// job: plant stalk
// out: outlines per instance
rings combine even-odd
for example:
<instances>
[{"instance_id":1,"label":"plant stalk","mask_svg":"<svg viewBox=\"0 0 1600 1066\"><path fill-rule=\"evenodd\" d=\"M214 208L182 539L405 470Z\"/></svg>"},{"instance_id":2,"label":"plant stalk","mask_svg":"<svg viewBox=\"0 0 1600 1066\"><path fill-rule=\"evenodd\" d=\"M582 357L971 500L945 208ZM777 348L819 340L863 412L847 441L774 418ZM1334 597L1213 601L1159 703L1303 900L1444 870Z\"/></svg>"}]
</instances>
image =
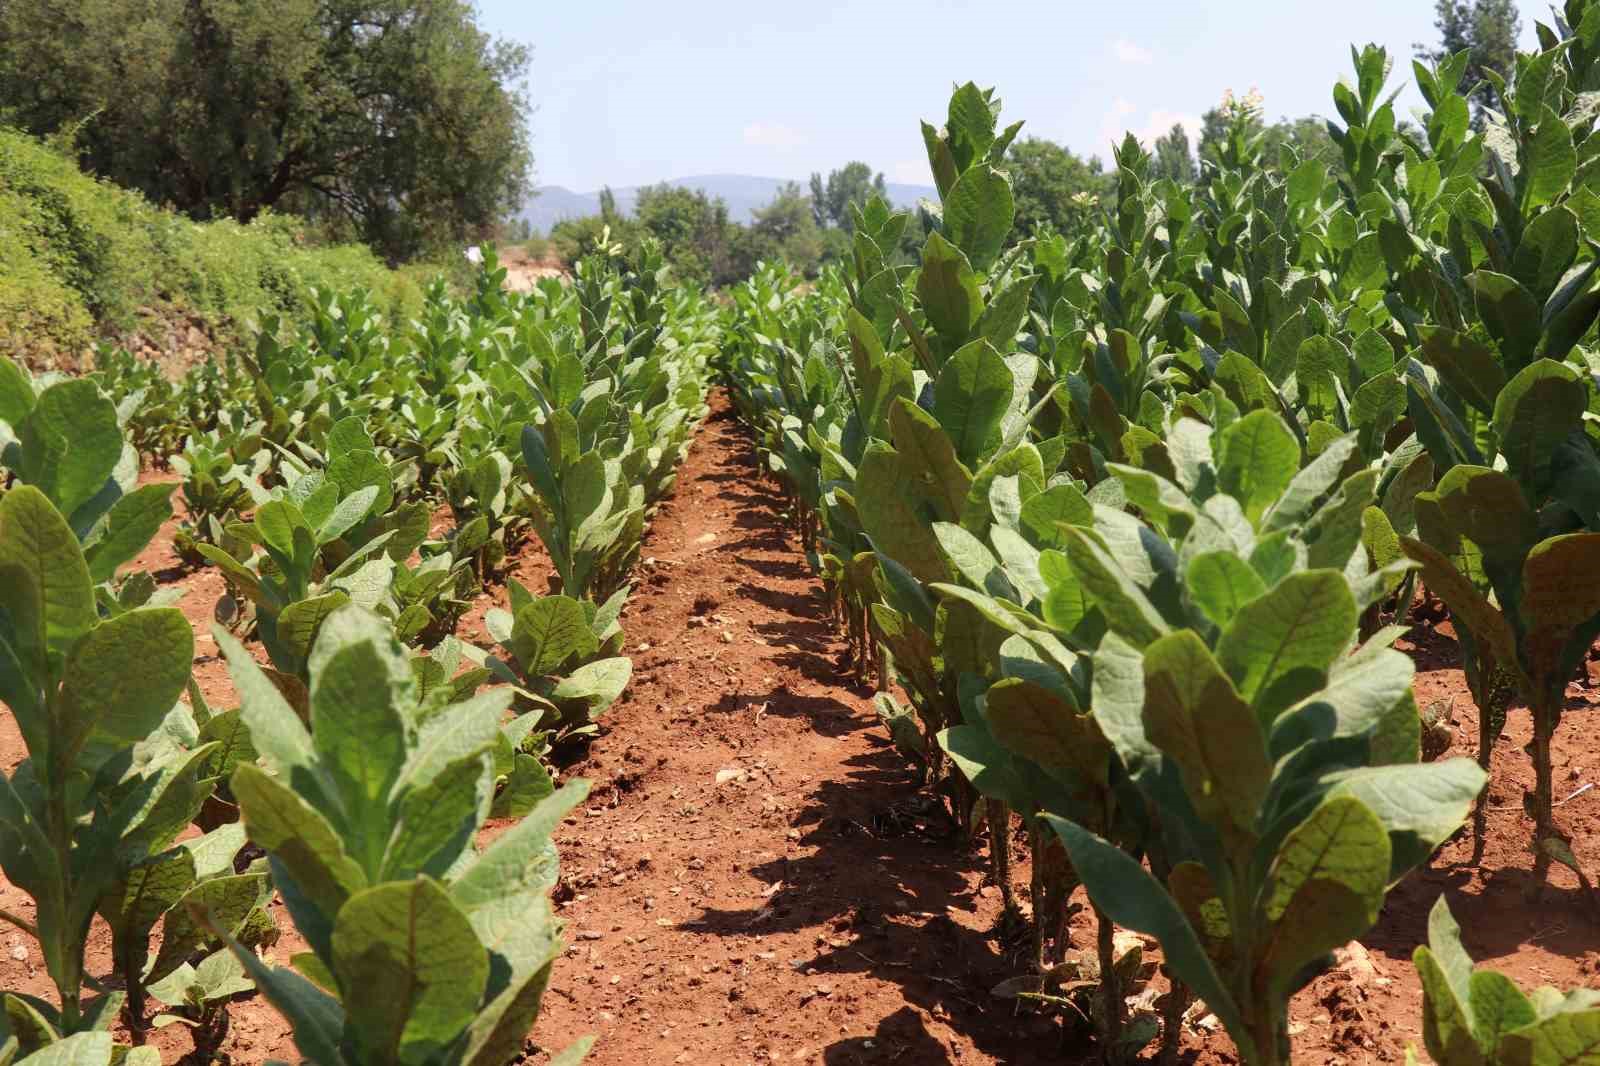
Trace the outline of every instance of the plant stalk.
<instances>
[{"instance_id":1,"label":"plant stalk","mask_svg":"<svg viewBox=\"0 0 1600 1066\"><path fill-rule=\"evenodd\" d=\"M1114 925L1110 918L1098 908L1094 907L1097 926L1097 954L1100 973L1100 991L1098 1017L1103 1060L1109 1063L1114 1060L1124 1020L1124 1006L1116 969Z\"/></svg>"},{"instance_id":2,"label":"plant stalk","mask_svg":"<svg viewBox=\"0 0 1600 1066\"><path fill-rule=\"evenodd\" d=\"M1533 846L1535 853L1533 895L1541 895L1548 878L1551 857L1544 845L1545 840L1559 837L1554 823L1553 806L1553 774L1551 748L1559 711L1547 697L1534 706L1534 733L1532 752L1536 777L1533 808L1535 827ZM1557 692L1554 700L1560 700L1563 692Z\"/></svg>"}]
</instances>

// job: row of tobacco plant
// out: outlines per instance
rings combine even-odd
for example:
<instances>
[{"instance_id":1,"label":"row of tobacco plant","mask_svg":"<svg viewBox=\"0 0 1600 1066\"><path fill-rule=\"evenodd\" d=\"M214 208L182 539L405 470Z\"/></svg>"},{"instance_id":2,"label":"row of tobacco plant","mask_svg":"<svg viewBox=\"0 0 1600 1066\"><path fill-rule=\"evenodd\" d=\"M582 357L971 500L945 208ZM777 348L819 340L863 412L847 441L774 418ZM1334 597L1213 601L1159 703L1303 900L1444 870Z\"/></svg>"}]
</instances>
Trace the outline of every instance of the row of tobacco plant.
<instances>
[{"instance_id":1,"label":"row of tobacco plant","mask_svg":"<svg viewBox=\"0 0 1600 1066\"><path fill-rule=\"evenodd\" d=\"M856 212L851 264L810 287L772 268L737 291L738 325L724 368L776 474L796 502L802 533L865 670L880 670L882 717L963 825L987 819L995 876L1012 906L1008 830L1015 815L1031 833L1035 998L1061 1000L1098 981L1083 1010L1111 1059L1160 1037L1172 1056L1190 996L1221 1021L1249 1066L1289 1061L1288 1000L1376 921L1388 890L1480 810L1492 748L1509 710L1525 707L1533 722L1532 868L1541 885L1553 861L1583 874L1553 813L1551 751L1568 684L1600 628L1600 395L1594 324L1600 309L1600 1L1569 0L1506 84L1490 75L1496 107L1473 124L1465 54L1412 69L1426 107L1407 125L1394 114L1390 56L1374 45L1353 53L1354 75L1334 88L1333 158L1265 153L1256 116L1240 104L1193 187L1154 177L1150 156L1130 137L1115 149L1115 192L1077 231L1017 237L1005 153L1022 124L1001 125L999 99L970 83L954 91L944 126L922 125L940 203L923 205L930 234L915 266L893 258L907 219L875 201ZM1565 1062L1600 1033L1599 996L1523 992L1470 966L1442 902L1418 961L1428 997L1424 1042L1439 1063ZM1419 583L1448 606L1481 723L1477 757L1425 761L1410 658L1396 649ZM1172 988L1160 1011L1127 1012L1140 961L1123 953L1116 925L1156 938ZM1067 966L1069 899L1083 885L1097 917L1097 977Z\"/></svg>"},{"instance_id":2,"label":"row of tobacco plant","mask_svg":"<svg viewBox=\"0 0 1600 1066\"><path fill-rule=\"evenodd\" d=\"M176 384L123 353L107 352L91 375L36 377L0 358L0 698L18 726L28 757L0 781L0 867L34 909L0 916L36 941L57 996L0 995L0 1063L159 1064L148 1027L184 1024L207 1055L227 1036L229 1002L256 989L288 1019L302 1060L324 1066L402 1063L498 1066L521 1054L563 942L548 896L559 869L549 834L588 788L576 779L558 788L547 765L551 750L590 731L631 675L619 620L648 513L670 486L703 402L721 318L698 294L671 287L653 250L632 261L602 245L567 285L551 280L529 295L509 294L492 259L465 299L434 287L417 322L383 323L363 293L322 294L314 320L297 335L268 320L254 352L199 366ZM211 706L192 679L196 635L172 602L179 592L131 565L172 515L175 492L185 505L175 546L190 567L216 566L227 582L213 634L231 670L237 705ZM494 649L452 635L471 598L504 585L507 607L486 617ZM551 559L549 589L530 590L505 577L506 562L536 536ZM268 904L279 898L308 949L275 966L263 960L280 933ZM84 949L97 914L111 933L113 972L87 973ZM490 818L514 823L482 848L477 833ZM140 484L143 459L178 475ZM113 1043L119 1017L138 1047ZM587 1041L551 1061L576 1064Z\"/></svg>"}]
</instances>

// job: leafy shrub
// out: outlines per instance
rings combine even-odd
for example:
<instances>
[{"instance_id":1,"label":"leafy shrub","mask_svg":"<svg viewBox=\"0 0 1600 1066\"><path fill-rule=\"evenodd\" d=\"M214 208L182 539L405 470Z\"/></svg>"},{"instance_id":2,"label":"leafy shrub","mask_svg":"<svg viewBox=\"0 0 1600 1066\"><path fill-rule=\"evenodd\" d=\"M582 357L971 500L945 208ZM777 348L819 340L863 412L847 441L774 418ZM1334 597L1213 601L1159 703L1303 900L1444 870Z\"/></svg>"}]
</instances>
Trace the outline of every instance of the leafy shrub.
<instances>
[{"instance_id":1,"label":"leafy shrub","mask_svg":"<svg viewBox=\"0 0 1600 1066\"><path fill-rule=\"evenodd\" d=\"M13 351L45 355L80 350L94 337L116 335L142 327L151 318L196 315L223 337L236 336L266 312L281 312L296 320L307 313L311 291L361 287L372 292L384 313L402 321L421 307L418 271L392 272L364 246L350 245L319 246L300 219L264 213L246 226L229 220L198 224L148 203L137 194L84 175L72 161L27 135L0 127L0 346Z\"/></svg>"}]
</instances>

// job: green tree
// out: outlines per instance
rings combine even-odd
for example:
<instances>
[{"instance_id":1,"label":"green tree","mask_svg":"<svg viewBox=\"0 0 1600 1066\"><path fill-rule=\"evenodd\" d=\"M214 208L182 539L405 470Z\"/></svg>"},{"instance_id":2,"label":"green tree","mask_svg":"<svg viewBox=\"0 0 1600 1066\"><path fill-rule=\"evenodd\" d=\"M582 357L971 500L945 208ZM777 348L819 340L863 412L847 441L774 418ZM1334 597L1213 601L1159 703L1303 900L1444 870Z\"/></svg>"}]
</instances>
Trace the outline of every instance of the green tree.
<instances>
[{"instance_id":1,"label":"green tree","mask_svg":"<svg viewBox=\"0 0 1600 1066\"><path fill-rule=\"evenodd\" d=\"M810 179L811 202L815 223L820 228L833 227L849 231L852 227L849 210L850 203L864 205L874 194L886 198L886 184L882 173L874 174L870 166L861 161L851 161L843 167L830 172L825 181L820 173L813 173Z\"/></svg>"},{"instance_id":2,"label":"green tree","mask_svg":"<svg viewBox=\"0 0 1600 1066\"><path fill-rule=\"evenodd\" d=\"M291 207L353 231L396 260L437 242L489 231L523 199L530 165L524 97L517 86L529 62L526 48L484 34L468 0L284 0L270 4L209 0L0 0L0 119L37 134L71 137L90 170L202 219L228 215L246 222L269 207Z\"/></svg>"},{"instance_id":3,"label":"green tree","mask_svg":"<svg viewBox=\"0 0 1600 1066\"><path fill-rule=\"evenodd\" d=\"M1022 233L1030 235L1046 222L1060 232L1071 235L1080 227L1095 202L1109 186L1098 158L1082 159L1063 146L1042 138L1028 138L1012 144L1007 155L1007 165L1011 178L1016 210L1016 224Z\"/></svg>"},{"instance_id":4,"label":"green tree","mask_svg":"<svg viewBox=\"0 0 1600 1066\"><path fill-rule=\"evenodd\" d=\"M708 196L704 190L683 188L664 183L639 189L633 220L643 232L659 240L666 260L687 280L723 285L737 276L732 263L730 240L734 236L725 201Z\"/></svg>"},{"instance_id":5,"label":"green tree","mask_svg":"<svg viewBox=\"0 0 1600 1066\"><path fill-rule=\"evenodd\" d=\"M1276 159L1276 149L1279 144L1286 143L1294 147L1300 159L1319 159L1331 165L1339 161L1339 150L1328 133L1325 120L1316 116L1307 116L1295 119L1285 119L1269 127L1267 134L1267 142Z\"/></svg>"},{"instance_id":6,"label":"green tree","mask_svg":"<svg viewBox=\"0 0 1600 1066\"><path fill-rule=\"evenodd\" d=\"M1191 149L1188 133L1181 123L1175 123L1169 132L1156 140L1154 146L1154 170L1156 175L1168 178L1181 184L1191 184L1197 176L1197 168Z\"/></svg>"},{"instance_id":7,"label":"green tree","mask_svg":"<svg viewBox=\"0 0 1600 1066\"><path fill-rule=\"evenodd\" d=\"M781 258L803 273L814 275L821 261L824 248L822 235L815 221L811 200L797 182L783 185L768 206L756 209L749 227L737 227L735 272L741 277L748 276L760 260Z\"/></svg>"},{"instance_id":8,"label":"green tree","mask_svg":"<svg viewBox=\"0 0 1600 1066\"><path fill-rule=\"evenodd\" d=\"M1436 48L1417 43L1414 50L1418 57L1433 63L1464 50L1471 55L1463 80L1469 86L1476 119L1481 122L1484 107L1498 107L1495 91L1485 77L1490 71L1509 81L1514 71L1518 39L1521 29L1520 16L1513 0L1436 0L1435 28L1440 36Z\"/></svg>"}]
</instances>

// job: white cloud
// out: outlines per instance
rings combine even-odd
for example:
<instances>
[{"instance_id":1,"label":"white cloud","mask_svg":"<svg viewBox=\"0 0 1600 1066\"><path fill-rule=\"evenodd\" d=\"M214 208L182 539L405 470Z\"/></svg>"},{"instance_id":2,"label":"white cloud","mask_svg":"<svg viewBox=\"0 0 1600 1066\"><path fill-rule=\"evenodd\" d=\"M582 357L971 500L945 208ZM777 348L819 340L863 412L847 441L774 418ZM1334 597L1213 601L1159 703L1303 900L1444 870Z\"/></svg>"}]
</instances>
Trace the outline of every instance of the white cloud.
<instances>
[{"instance_id":1,"label":"white cloud","mask_svg":"<svg viewBox=\"0 0 1600 1066\"><path fill-rule=\"evenodd\" d=\"M1147 120L1140 126L1132 130L1136 138L1148 147L1157 139L1168 134L1174 125L1181 125L1188 134L1192 151L1197 146L1203 125L1200 117L1193 114L1162 109L1155 109L1149 113Z\"/></svg>"},{"instance_id":2,"label":"white cloud","mask_svg":"<svg viewBox=\"0 0 1600 1066\"><path fill-rule=\"evenodd\" d=\"M1118 38L1111 46L1111 53L1116 60L1122 64L1144 66L1152 64L1154 60L1154 54L1149 50L1123 38Z\"/></svg>"},{"instance_id":3,"label":"white cloud","mask_svg":"<svg viewBox=\"0 0 1600 1066\"><path fill-rule=\"evenodd\" d=\"M1131 126L1131 118L1137 110L1136 105L1123 98L1118 98L1113 101L1110 109L1102 118L1097 138L1096 151L1105 151L1111 143L1120 143L1124 133Z\"/></svg>"},{"instance_id":4,"label":"white cloud","mask_svg":"<svg viewBox=\"0 0 1600 1066\"><path fill-rule=\"evenodd\" d=\"M746 145L775 149L781 151L789 151L804 145L808 139L802 132L792 127L777 123L758 121L746 126L743 131L743 140Z\"/></svg>"},{"instance_id":5,"label":"white cloud","mask_svg":"<svg viewBox=\"0 0 1600 1066\"><path fill-rule=\"evenodd\" d=\"M1118 98L1101 120L1097 153L1109 160L1111 146L1121 142L1125 134L1129 132L1148 149L1156 139L1167 134L1174 125L1180 125L1188 132L1192 152L1198 144L1202 123L1200 117L1191 113L1158 108L1143 112L1129 100Z\"/></svg>"}]
</instances>

